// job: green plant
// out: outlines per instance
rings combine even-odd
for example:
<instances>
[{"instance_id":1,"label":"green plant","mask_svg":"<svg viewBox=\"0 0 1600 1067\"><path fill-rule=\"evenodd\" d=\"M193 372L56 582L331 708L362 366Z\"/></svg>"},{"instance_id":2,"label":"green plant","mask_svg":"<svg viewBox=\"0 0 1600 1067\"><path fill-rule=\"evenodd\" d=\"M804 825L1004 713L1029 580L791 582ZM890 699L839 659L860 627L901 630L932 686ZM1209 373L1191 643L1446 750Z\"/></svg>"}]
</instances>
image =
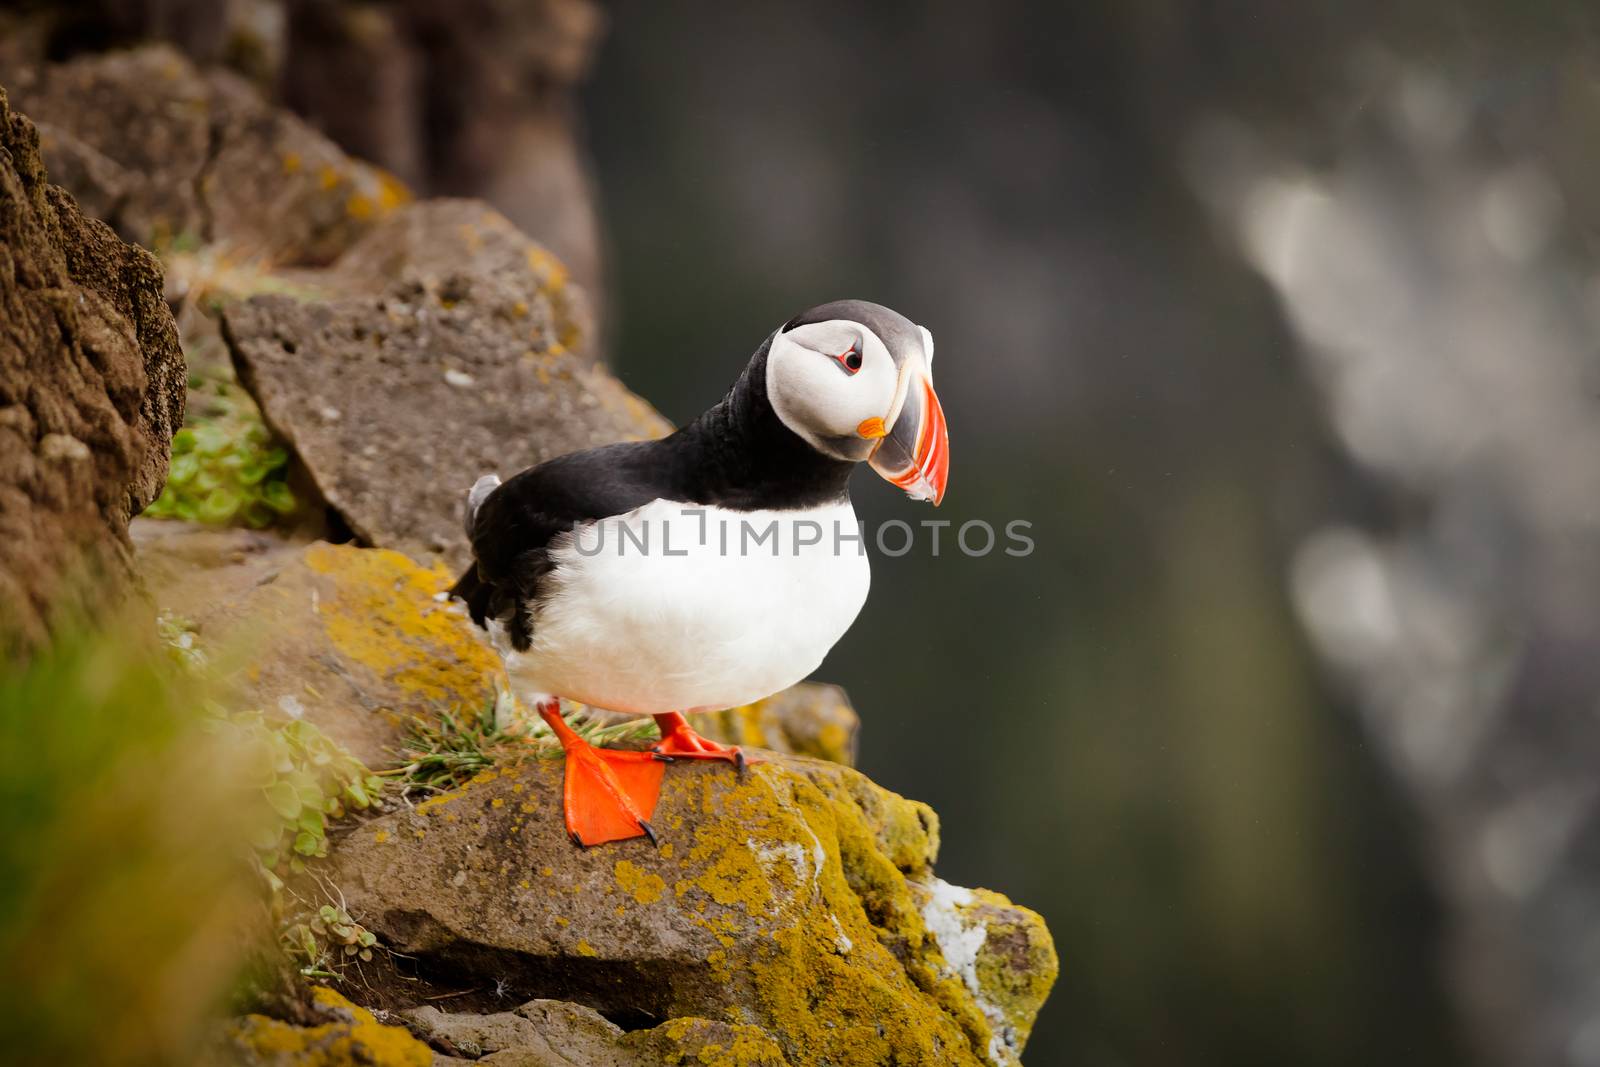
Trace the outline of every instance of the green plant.
<instances>
[{"instance_id":1,"label":"green plant","mask_svg":"<svg viewBox=\"0 0 1600 1067\"><path fill-rule=\"evenodd\" d=\"M503 760L527 757L556 758L562 750L547 726L540 720L524 731L517 728L501 729L497 724L496 703L490 702L474 712L441 710L436 724L414 716L398 754L400 765L379 773L401 783L403 797L414 791L439 792L460 787L481 771ZM594 745L638 742L659 737L654 721L647 718L611 723L594 717L581 706L564 719L583 739Z\"/></svg>"},{"instance_id":2,"label":"green plant","mask_svg":"<svg viewBox=\"0 0 1600 1067\"><path fill-rule=\"evenodd\" d=\"M335 978L340 976L334 968L343 963L357 961L372 962L377 944L376 935L354 920L341 903L337 905L330 903L322 904L315 913L303 912L280 931L280 944L288 956L299 965L300 972L304 977Z\"/></svg>"},{"instance_id":3,"label":"green plant","mask_svg":"<svg viewBox=\"0 0 1600 1067\"><path fill-rule=\"evenodd\" d=\"M217 728L234 732L252 754L247 780L273 817L262 824L250 842L268 883L274 891L281 890L285 875L304 873L307 860L328 854L328 820L342 818L351 810L366 810L381 800L383 781L313 724L299 719L277 725L257 712L231 714L220 721Z\"/></svg>"},{"instance_id":4,"label":"green plant","mask_svg":"<svg viewBox=\"0 0 1600 1067\"><path fill-rule=\"evenodd\" d=\"M238 385L219 373L191 376L189 408L185 426L174 435L168 479L158 499L144 513L157 518L175 518L217 525L242 525L261 529L294 512L298 503L287 482L289 452L271 436L254 404Z\"/></svg>"}]
</instances>

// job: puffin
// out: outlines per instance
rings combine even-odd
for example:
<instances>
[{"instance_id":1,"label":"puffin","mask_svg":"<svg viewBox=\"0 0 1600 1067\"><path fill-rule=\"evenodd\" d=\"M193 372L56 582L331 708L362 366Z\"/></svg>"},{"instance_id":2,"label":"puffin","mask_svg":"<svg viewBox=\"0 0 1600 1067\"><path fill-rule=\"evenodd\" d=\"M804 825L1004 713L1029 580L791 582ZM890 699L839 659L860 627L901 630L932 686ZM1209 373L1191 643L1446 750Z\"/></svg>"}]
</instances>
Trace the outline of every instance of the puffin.
<instances>
[{"instance_id":1,"label":"puffin","mask_svg":"<svg viewBox=\"0 0 1600 1067\"><path fill-rule=\"evenodd\" d=\"M870 572L864 533L850 502L850 475L862 463L918 501L942 502L949 469L948 429L931 373L934 346L931 332L888 307L862 300L839 300L803 311L766 337L720 402L664 439L612 444L561 455L511 476L483 475L468 493L464 521L474 560L450 591L497 647L514 697L542 717L564 749L563 807L568 836L580 847L644 836L659 841L651 820L665 769L674 760L725 760L742 774L748 761L741 749L702 738L684 714L734 707L766 697L806 678L854 622L868 595ZM591 746L563 720L561 699L655 719L661 740L646 752Z\"/></svg>"}]
</instances>

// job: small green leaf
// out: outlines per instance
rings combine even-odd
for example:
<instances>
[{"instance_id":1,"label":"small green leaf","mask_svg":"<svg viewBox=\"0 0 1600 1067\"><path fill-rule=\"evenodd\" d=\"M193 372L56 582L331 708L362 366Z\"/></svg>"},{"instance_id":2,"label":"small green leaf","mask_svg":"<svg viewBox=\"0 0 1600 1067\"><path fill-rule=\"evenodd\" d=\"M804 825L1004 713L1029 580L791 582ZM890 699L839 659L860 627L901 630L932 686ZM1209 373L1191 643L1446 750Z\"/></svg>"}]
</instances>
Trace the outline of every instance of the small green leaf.
<instances>
[{"instance_id":1,"label":"small green leaf","mask_svg":"<svg viewBox=\"0 0 1600 1067\"><path fill-rule=\"evenodd\" d=\"M280 836L280 829L277 825L255 827L251 832L249 840L250 844L258 850L271 850L276 846Z\"/></svg>"},{"instance_id":2,"label":"small green leaf","mask_svg":"<svg viewBox=\"0 0 1600 1067\"><path fill-rule=\"evenodd\" d=\"M287 483L282 481L270 481L261 486L262 500L271 508L280 514L287 514L293 511L296 505L295 498Z\"/></svg>"},{"instance_id":3,"label":"small green leaf","mask_svg":"<svg viewBox=\"0 0 1600 1067\"><path fill-rule=\"evenodd\" d=\"M287 776L287 780L291 782L299 795L303 804L320 809L324 796L323 789L314 776L307 771L300 769L296 769Z\"/></svg>"},{"instance_id":4,"label":"small green leaf","mask_svg":"<svg viewBox=\"0 0 1600 1067\"><path fill-rule=\"evenodd\" d=\"M289 782L280 780L274 782L265 788L264 793L273 810L285 820L291 820L297 817L302 805L299 794Z\"/></svg>"},{"instance_id":5,"label":"small green leaf","mask_svg":"<svg viewBox=\"0 0 1600 1067\"><path fill-rule=\"evenodd\" d=\"M199 508L199 517L201 521L214 524L226 523L239 509L242 499L236 491L222 487L207 487L204 483L209 480L215 483L216 478L208 478L204 473L196 480L198 487L210 489Z\"/></svg>"},{"instance_id":6,"label":"small green leaf","mask_svg":"<svg viewBox=\"0 0 1600 1067\"><path fill-rule=\"evenodd\" d=\"M302 856L314 856L319 852L319 839L308 833L303 831L296 835L293 847L295 852Z\"/></svg>"}]
</instances>

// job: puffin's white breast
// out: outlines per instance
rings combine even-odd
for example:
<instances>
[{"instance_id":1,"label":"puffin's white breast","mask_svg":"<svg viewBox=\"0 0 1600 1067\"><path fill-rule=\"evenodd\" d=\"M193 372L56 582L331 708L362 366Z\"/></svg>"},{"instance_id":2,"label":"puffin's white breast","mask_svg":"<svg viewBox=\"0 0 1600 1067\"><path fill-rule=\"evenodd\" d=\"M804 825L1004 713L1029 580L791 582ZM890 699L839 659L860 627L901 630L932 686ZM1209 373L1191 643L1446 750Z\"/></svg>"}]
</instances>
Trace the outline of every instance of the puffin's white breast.
<instances>
[{"instance_id":1,"label":"puffin's white breast","mask_svg":"<svg viewBox=\"0 0 1600 1067\"><path fill-rule=\"evenodd\" d=\"M848 502L812 510L744 512L659 500L626 514L579 528L551 548L554 569L545 580L533 612L533 644L529 651L505 656L510 677L522 695L551 693L600 707L642 713L722 708L757 700L805 678L852 624L865 600L870 582L869 566L856 517Z\"/></svg>"}]
</instances>

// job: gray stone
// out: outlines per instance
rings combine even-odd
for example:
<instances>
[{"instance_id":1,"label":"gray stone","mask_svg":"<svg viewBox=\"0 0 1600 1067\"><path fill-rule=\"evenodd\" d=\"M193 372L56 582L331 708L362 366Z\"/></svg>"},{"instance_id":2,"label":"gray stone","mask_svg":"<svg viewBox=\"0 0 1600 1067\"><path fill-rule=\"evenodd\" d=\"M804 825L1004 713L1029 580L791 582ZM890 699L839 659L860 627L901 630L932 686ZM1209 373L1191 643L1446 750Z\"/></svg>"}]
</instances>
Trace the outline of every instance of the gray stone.
<instances>
[{"instance_id":1,"label":"gray stone","mask_svg":"<svg viewBox=\"0 0 1600 1067\"><path fill-rule=\"evenodd\" d=\"M496 472L507 477L528 466L586 446L660 436L670 424L587 357L586 314L560 263L487 206L460 200L413 204L385 221L327 270L303 273L316 295L265 294L227 306L222 327L241 381L257 400L270 428L293 447L321 494L363 541L463 569L470 557L461 522L465 492L481 474Z\"/></svg>"}]
</instances>

